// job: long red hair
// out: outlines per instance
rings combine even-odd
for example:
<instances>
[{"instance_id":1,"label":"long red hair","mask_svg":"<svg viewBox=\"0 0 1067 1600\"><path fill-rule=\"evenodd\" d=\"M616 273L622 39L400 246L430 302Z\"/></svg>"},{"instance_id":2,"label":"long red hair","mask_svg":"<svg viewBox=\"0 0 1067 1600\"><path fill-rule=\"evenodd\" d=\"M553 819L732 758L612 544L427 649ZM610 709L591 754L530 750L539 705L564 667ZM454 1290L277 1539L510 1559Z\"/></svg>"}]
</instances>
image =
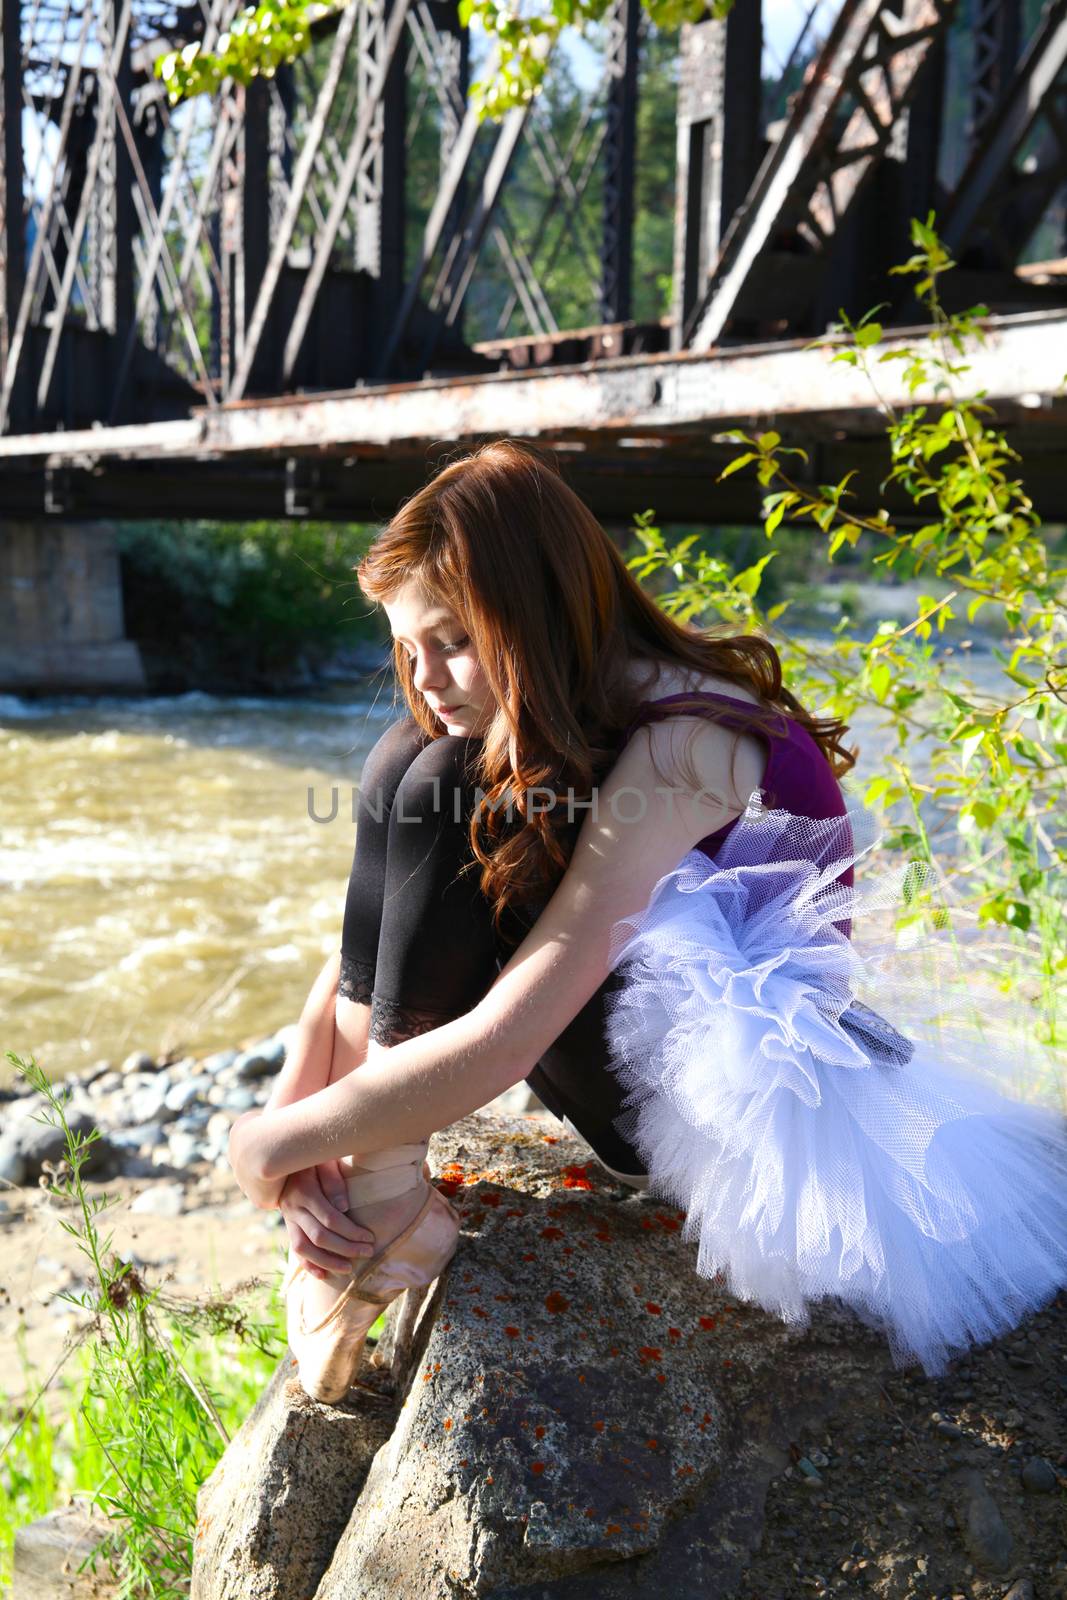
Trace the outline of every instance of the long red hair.
<instances>
[{"instance_id":1,"label":"long red hair","mask_svg":"<svg viewBox=\"0 0 1067 1600\"><path fill-rule=\"evenodd\" d=\"M853 765L856 757L841 744L846 724L812 717L782 684L781 665L775 647L758 635L718 637L671 619L635 581L611 538L553 465L525 446L507 440L490 443L448 465L397 510L356 568L360 588L372 600L385 603L412 580L456 614L471 639L496 701L497 711L482 740L476 775L487 802L471 819L471 850L498 928L506 907L543 904L566 869L577 831L562 805L527 813L526 794L537 787L587 800L618 757L620 735L634 717L641 698L627 679L634 658L686 667L731 681L758 696L751 723L773 733L782 711L807 728L838 776ZM394 642L394 669L410 713L429 737L448 737L413 682L412 664L404 648ZM510 798L514 821L505 820Z\"/></svg>"}]
</instances>

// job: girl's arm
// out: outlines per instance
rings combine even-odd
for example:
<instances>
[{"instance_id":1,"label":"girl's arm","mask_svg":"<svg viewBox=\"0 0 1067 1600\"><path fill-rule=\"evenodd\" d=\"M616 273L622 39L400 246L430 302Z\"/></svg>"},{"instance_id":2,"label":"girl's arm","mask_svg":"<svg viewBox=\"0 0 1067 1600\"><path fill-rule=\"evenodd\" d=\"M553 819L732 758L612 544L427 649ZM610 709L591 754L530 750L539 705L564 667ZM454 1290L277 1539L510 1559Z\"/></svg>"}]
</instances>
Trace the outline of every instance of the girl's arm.
<instances>
[{"instance_id":1,"label":"girl's arm","mask_svg":"<svg viewBox=\"0 0 1067 1600\"><path fill-rule=\"evenodd\" d=\"M230 1155L266 1193L290 1172L331 1157L415 1141L473 1111L526 1076L609 974L612 925L644 909L658 879L674 868L695 843L736 816L762 777L765 752L759 739L742 735L736 747L736 787L723 794L723 774L729 772L737 735L701 719L677 717L641 731L628 745L598 794L598 810L587 815L570 864L547 907L480 1003L466 1014L428 1033L386 1049L372 1042L361 1070L294 1104L233 1127ZM676 771L677 743L684 730L690 735L688 753L705 787L696 793L664 784L661 774Z\"/></svg>"}]
</instances>

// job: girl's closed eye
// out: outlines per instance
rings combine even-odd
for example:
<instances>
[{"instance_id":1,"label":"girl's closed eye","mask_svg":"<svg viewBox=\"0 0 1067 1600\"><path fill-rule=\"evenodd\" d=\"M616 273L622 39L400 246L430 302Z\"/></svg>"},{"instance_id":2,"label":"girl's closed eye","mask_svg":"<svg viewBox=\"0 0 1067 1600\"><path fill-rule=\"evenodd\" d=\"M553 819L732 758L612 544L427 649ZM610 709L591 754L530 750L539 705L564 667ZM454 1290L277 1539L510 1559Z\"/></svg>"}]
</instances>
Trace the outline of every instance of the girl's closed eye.
<instances>
[{"instance_id":1,"label":"girl's closed eye","mask_svg":"<svg viewBox=\"0 0 1067 1600\"><path fill-rule=\"evenodd\" d=\"M455 641L442 643L441 648L442 653L446 655L456 654L470 644L470 637L464 636ZM405 654L409 660L415 660L415 653L404 647Z\"/></svg>"}]
</instances>

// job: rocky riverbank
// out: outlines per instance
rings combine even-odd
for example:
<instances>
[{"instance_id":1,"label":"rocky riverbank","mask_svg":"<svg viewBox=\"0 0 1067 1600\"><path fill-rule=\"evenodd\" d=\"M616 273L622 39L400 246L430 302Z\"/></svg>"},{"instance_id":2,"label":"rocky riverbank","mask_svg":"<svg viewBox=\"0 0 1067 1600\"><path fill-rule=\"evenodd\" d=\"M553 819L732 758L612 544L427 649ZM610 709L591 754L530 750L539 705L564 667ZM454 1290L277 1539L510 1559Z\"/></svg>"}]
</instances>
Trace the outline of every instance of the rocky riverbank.
<instances>
[{"instance_id":1,"label":"rocky riverbank","mask_svg":"<svg viewBox=\"0 0 1067 1600\"><path fill-rule=\"evenodd\" d=\"M183 1174L205 1163L213 1167L225 1166L230 1126L239 1114L267 1102L271 1080L284 1063L294 1028L290 1026L244 1049L228 1049L199 1060L190 1056L159 1062L143 1052L130 1055L118 1069L102 1060L84 1073L61 1081L66 1094L65 1115L72 1129L84 1134L93 1126L100 1131L83 1172L94 1179L159 1177L165 1173ZM0 1181L20 1186L39 1182L46 1162L59 1161L65 1149L61 1132L34 1119L42 1107L41 1097L21 1079L0 1091Z\"/></svg>"}]
</instances>

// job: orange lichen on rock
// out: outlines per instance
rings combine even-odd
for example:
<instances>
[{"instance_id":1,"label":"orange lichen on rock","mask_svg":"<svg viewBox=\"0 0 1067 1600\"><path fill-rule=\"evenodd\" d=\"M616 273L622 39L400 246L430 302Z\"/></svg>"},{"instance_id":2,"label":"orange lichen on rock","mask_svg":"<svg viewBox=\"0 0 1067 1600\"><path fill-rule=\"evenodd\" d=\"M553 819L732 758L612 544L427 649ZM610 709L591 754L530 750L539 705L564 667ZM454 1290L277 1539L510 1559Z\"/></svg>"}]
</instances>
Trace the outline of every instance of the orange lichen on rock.
<instances>
[{"instance_id":1,"label":"orange lichen on rock","mask_svg":"<svg viewBox=\"0 0 1067 1600\"><path fill-rule=\"evenodd\" d=\"M564 1238L563 1230L557 1227L550 1226L541 1230L540 1237L551 1240L558 1240Z\"/></svg>"},{"instance_id":2,"label":"orange lichen on rock","mask_svg":"<svg viewBox=\"0 0 1067 1600\"><path fill-rule=\"evenodd\" d=\"M511 1338L516 1338L520 1336L520 1328L511 1325L504 1327L504 1331L507 1336Z\"/></svg>"},{"instance_id":3,"label":"orange lichen on rock","mask_svg":"<svg viewBox=\"0 0 1067 1600\"><path fill-rule=\"evenodd\" d=\"M573 1165L564 1168L563 1179L563 1187L588 1190L592 1190L592 1185L587 1176L587 1170L585 1166Z\"/></svg>"},{"instance_id":4,"label":"orange lichen on rock","mask_svg":"<svg viewBox=\"0 0 1067 1600\"><path fill-rule=\"evenodd\" d=\"M556 1314L567 1310L570 1303L559 1291L553 1290L546 1297L544 1303L547 1310L551 1313Z\"/></svg>"}]
</instances>

